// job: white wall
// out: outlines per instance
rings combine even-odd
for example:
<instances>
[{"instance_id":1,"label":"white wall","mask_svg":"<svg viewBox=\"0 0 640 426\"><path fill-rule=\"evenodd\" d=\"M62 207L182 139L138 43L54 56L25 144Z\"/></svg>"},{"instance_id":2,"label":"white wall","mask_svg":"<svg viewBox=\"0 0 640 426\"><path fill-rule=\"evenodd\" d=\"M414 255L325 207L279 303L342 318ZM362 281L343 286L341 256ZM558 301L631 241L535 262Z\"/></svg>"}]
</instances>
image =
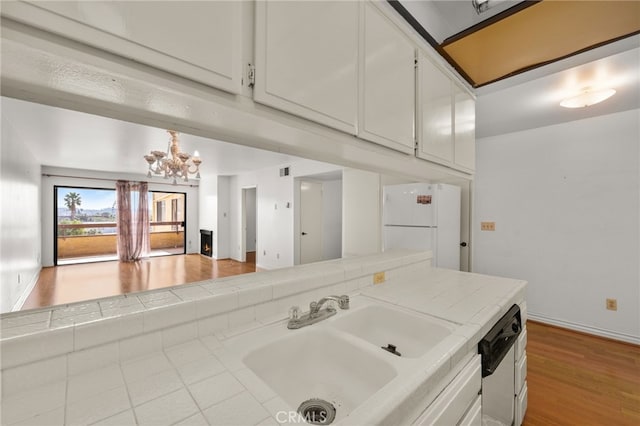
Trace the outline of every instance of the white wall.
<instances>
[{"instance_id":1,"label":"white wall","mask_svg":"<svg viewBox=\"0 0 640 426\"><path fill-rule=\"evenodd\" d=\"M243 256L241 249L242 227L241 207L242 197L242 188L256 187L257 240L256 253L256 263L259 268L268 269L275 269L294 265L294 177L323 173L341 169L339 166L308 160L299 160L294 162L237 175L230 177L229 193L230 231L229 241L231 259L242 260ZM286 166L290 166L290 175L285 177L279 177L279 169Z\"/></svg>"},{"instance_id":2,"label":"white wall","mask_svg":"<svg viewBox=\"0 0 640 426\"><path fill-rule=\"evenodd\" d=\"M115 189L116 180L122 179L136 181L144 181L148 179L143 175L132 175L83 170L47 167L42 168L42 193L41 200L42 228L42 266L53 266L54 258L54 237L55 233L54 226L54 186L69 186L95 188ZM194 184L193 186L181 184L177 185L163 184L161 180L149 180L148 189L154 191L183 192L187 194L186 222L187 244L186 253L199 253L200 234L199 217L200 216L198 187Z\"/></svg>"},{"instance_id":3,"label":"white wall","mask_svg":"<svg viewBox=\"0 0 640 426\"><path fill-rule=\"evenodd\" d=\"M381 252L381 178L379 174L355 169L343 169L343 197L342 244L344 257L377 253Z\"/></svg>"},{"instance_id":4,"label":"white wall","mask_svg":"<svg viewBox=\"0 0 640 426\"><path fill-rule=\"evenodd\" d=\"M328 260L342 257L342 180L334 180L332 181L326 181L322 182L323 194L323 252L323 260Z\"/></svg>"},{"instance_id":5,"label":"white wall","mask_svg":"<svg viewBox=\"0 0 640 426\"><path fill-rule=\"evenodd\" d=\"M244 254L241 250L242 244L242 188L256 186L257 237L256 258L256 265L261 268L268 269L274 269L293 265L293 250L291 246L293 235L293 209L291 208L293 200L293 189L292 176L280 177L277 168L269 168L230 177L230 258L240 261L244 261Z\"/></svg>"},{"instance_id":6,"label":"white wall","mask_svg":"<svg viewBox=\"0 0 640 426\"><path fill-rule=\"evenodd\" d=\"M17 134L13 130L10 124L2 115L2 136L0 152L0 181L2 201L0 209L0 313L20 308L37 280L41 265L41 220L39 204L41 187L40 180L40 165Z\"/></svg>"},{"instance_id":7,"label":"white wall","mask_svg":"<svg viewBox=\"0 0 640 426\"><path fill-rule=\"evenodd\" d=\"M640 342L640 207L639 110L625 112L478 140L475 197L473 265L475 272L518 278L529 281L528 294L528 307L532 317L549 322L615 338ZM479 221L496 221L496 232L481 232ZM618 302L618 312L605 310L605 298L615 298Z\"/></svg>"},{"instance_id":8,"label":"white wall","mask_svg":"<svg viewBox=\"0 0 640 426\"><path fill-rule=\"evenodd\" d=\"M218 229L218 176L203 176L199 183L199 223L198 228L200 229L213 231L212 248L212 257L218 258L218 245L216 241ZM198 238L197 242L198 246L200 242Z\"/></svg>"},{"instance_id":9,"label":"white wall","mask_svg":"<svg viewBox=\"0 0 640 426\"><path fill-rule=\"evenodd\" d=\"M230 184L231 178L227 176L218 176L218 199L217 222L217 227L215 232L214 230L214 245L217 249L217 259L226 259L230 257Z\"/></svg>"}]
</instances>

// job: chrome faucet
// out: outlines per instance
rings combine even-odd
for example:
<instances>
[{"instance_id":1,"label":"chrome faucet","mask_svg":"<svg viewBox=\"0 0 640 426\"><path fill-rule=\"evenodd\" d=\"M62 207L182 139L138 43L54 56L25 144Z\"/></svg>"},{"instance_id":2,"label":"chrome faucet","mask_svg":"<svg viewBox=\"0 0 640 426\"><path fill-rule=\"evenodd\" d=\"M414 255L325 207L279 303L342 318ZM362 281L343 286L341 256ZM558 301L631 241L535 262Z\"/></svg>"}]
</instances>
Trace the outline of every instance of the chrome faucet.
<instances>
[{"instance_id":1,"label":"chrome faucet","mask_svg":"<svg viewBox=\"0 0 640 426\"><path fill-rule=\"evenodd\" d=\"M307 313L300 315L298 306L290 309L290 318L287 327L290 329L296 329L311 325L328 318L336 314L336 310L331 305L323 309L321 308L329 301L336 301L340 309L349 309L349 298L346 294L341 296L329 296L321 298L319 301L310 303L310 309Z\"/></svg>"},{"instance_id":2,"label":"chrome faucet","mask_svg":"<svg viewBox=\"0 0 640 426\"><path fill-rule=\"evenodd\" d=\"M321 298L318 302L310 302L310 309L309 313L311 316L316 315L324 304L329 301L333 301L337 302L340 309L349 309L349 298L346 294L341 296L329 296Z\"/></svg>"}]
</instances>

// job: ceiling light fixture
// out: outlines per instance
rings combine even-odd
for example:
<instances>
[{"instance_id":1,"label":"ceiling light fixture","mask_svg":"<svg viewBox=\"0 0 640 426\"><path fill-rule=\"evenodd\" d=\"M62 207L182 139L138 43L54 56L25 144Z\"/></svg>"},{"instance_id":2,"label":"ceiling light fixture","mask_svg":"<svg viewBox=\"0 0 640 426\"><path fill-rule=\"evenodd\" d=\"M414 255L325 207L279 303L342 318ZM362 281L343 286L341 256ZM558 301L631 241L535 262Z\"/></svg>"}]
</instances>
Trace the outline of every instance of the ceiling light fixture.
<instances>
[{"instance_id":1,"label":"ceiling light fixture","mask_svg":"<svg viewBox=\"0 0 640 426\"><path fill-rule=\"evenodd\" d=\"M585 88L580 94L564 99L559 105L566 108L580 108L590 106L601 102L611 97L616 93L616 89L605 89L593 90L590 88Z\"/></svg>"},{"instance_id":2,"label":"ceiling light fixture","mask_svg":"<svg viewBox=\"0 0 640 426\"><path fill-rule=\"evenodd\" d=\"M196 174L195 178L200 178L199 166L202 162L199 156L198 151L194 151L193 157L187 153L181 152L179 145L178 132L171 130L166 131L171 135L171 138L166 152L160 151L153 151L148 155L143 156L149 165L147 177L163 174L165 179L172 178L175 186L178 178L188 181L189 174ZM170 152L171 158L168 157Z\"/></svg>"}]
</instances>

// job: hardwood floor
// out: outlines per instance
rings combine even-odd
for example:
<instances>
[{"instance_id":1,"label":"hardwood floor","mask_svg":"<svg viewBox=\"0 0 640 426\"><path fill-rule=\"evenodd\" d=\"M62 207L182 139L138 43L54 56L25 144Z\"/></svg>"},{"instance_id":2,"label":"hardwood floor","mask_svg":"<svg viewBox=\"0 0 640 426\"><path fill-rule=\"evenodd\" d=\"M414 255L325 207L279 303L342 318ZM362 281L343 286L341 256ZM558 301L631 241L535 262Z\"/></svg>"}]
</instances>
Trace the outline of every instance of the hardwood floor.
<instances>
[{"instance_id":1,"label":"hardwood floor","mask_svg":"<svg viewBox=\"0 0 640 426\"><path fill-rule=\"evenodd\" d=\"M35 286L22 308L22 310L81 301L172 286L256 271L255 258L248 257L248 262L243 263L228 259L216 260L197 254L155 257L131 263L124 263L113 261L43 268Z\"/></svg>"},{"instance_id":2,"label":"hardwood floor","mask_svg":"<svg viewBox=\"0 0 640 426\"><path fill-rule=\"evenodd\" d=\"M528 333L527 358L528 366L528 408L524 423L525 426L549 425L640 425L640 346L615 341L529 321L527 325Z\"/></svg>"}]
</instances>

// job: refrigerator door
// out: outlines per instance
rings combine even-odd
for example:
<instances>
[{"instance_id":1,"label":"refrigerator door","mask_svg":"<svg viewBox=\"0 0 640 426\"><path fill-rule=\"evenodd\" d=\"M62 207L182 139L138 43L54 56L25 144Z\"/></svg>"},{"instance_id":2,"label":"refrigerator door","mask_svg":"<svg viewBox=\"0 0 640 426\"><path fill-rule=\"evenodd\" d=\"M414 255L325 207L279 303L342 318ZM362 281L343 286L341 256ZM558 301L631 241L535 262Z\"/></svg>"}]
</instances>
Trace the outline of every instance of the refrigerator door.
<instances>
[{"instance_id":1,"label":"refrigerator door","mask_svg":"<svg viewBox=\"0 0 640 426\"><path fill-rule=\"evenodd\" d=\"M384 187L383 225L416 226L436 226L436 198L434 195L433 185L421 183L415 184L389 185Z\"/></svg>"},{"instance_id":2,"label":"refrigerator door","mask_svg":"<svg viewBox=\"0 0 640 426\"><path fill-rule=\"evenodd\" d=\"M436 229L427 227L384 226L384 250L398 249L429 250L435 250Z\"/></svg>"}]
</instances>

